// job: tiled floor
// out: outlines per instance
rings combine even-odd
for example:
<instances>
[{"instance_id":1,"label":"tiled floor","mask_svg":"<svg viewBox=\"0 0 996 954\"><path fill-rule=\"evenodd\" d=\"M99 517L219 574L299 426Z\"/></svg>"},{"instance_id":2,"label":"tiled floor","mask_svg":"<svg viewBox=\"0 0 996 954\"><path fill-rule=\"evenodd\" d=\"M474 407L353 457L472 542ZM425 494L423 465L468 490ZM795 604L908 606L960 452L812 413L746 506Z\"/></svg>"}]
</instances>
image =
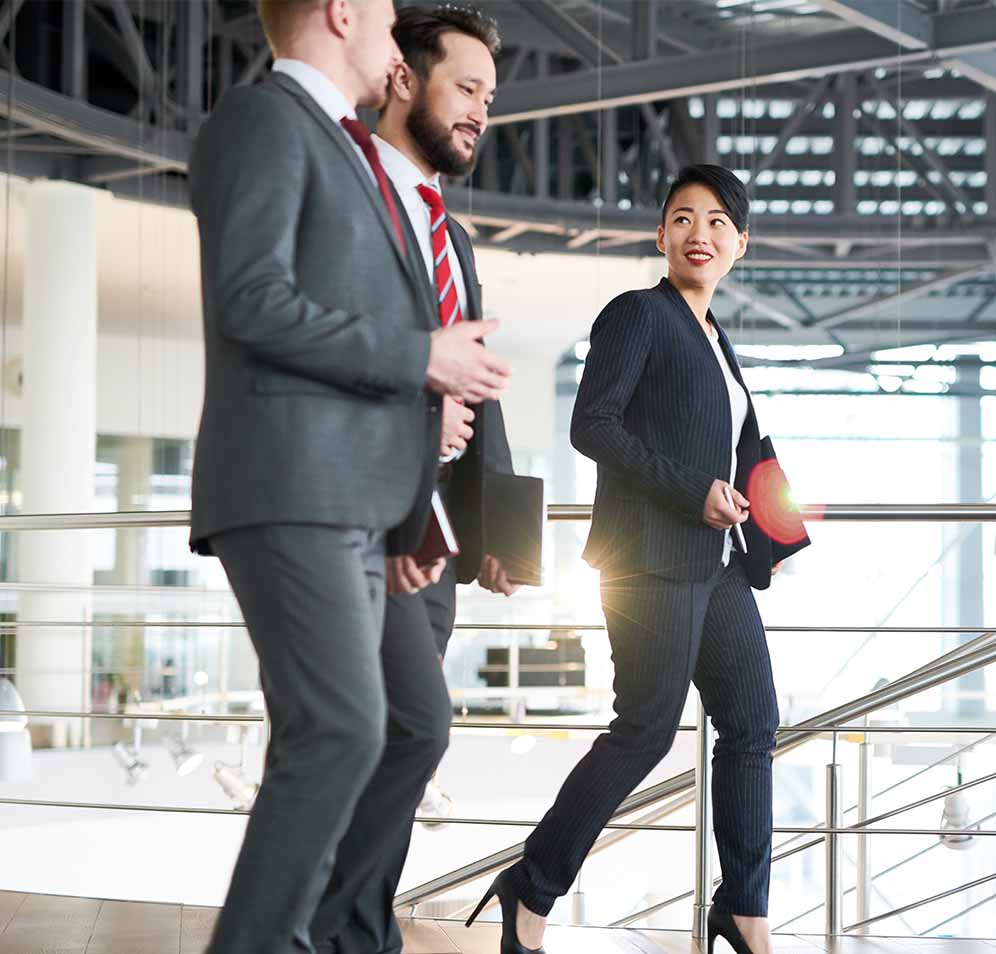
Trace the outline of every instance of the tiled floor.
<instances>
[{"instance_id":1,"label":"tiled floor","mask_svg":"<svg viewBox=\"0 0 996 954\"><path fill-rule=\"evenodd\" d=\"M215 909L187 906L134 903L0 892L0 954L203 954L216 913ZM548 954L699 954L699 948L687 933L586 928L550 928L544 946ZM846 938L829 941L817 936L779 935L775 945L778 954L990 954L996 954L996 940L960 940L889 938ZM480 924L468 929L453 921L412 920L402 922L406 954L499 954L500 927L496 924ZM730 949L719 942L715 954L729 954Z\"/></svg>"}]
</instances>

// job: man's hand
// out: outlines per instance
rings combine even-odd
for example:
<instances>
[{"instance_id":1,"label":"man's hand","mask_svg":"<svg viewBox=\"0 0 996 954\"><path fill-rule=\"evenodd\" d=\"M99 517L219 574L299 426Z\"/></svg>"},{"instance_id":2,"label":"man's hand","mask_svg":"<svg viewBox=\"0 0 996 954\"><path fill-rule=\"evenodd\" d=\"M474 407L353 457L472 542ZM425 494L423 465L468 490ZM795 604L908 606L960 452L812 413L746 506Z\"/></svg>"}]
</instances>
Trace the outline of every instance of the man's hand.
<instances>
[{"instance_id":1,"label":"man's hand","mask_svg":"<svg viewBox=\"0 0 996 954\"><path fill-rule=\"evenodd\" d=\"M509 581L506 572L497 558L485 554L477 579L480 586L494 593L500 593L508 597L517 592L520 586Z\"/></svg>"},{"instance_id":2,"label":"man's hand","mask_svg":"<svg viewBox=\"0 0 996 954\"><path fill-rule=\"evenodd\" d=\"M386 563L386 572L387 592L414 594L431 584L439 582L446 564L446 558L441 558L426 566L419 566L413 557L408 555L400 557L388 557Z\"/></svg>"},{"instance_id":3,"label":"man's hand","mask_svg":"<svg viewBox=\"0 0 996 954\"><path fill-rule=\"evenodd\" d=\"M782 569L784 565L784 561L779 561L773 565L771 571L771 576L773 577L779 573Z\"/></svg>"},{"instance_id":4,"label":"man's hand","mask_svg":"<svg viewBox=\"0 0 996 954\"><path fill-rule=\"evenodd\" d=\"M443 399L443 410L440 452L440 456L449 457L454 454L465 450L468 442L473 436L473 429L469 426L475 417L474 412L459 399L446 395Z\"/></svg>"},{"instance_id":5,"label":"man's hand","mask_svg":"<svg viewBox=\"0 0 996 954\"><path fill-rule=\"evenodd\" d=\"M744 523L748 518L747 510L749 503L733 486L717 479L713 483L707 496L703 512L703 520L707 525L720 530L728 530L736 523ZM729 487L735 508L730 507L725 498L724 487Z\"/></svg>"},{"instance_id":6,"label":"man's hand","mask_svg":"<svg viewBox=\"0 0 996 954\"><path fill-rule=\"evenodd\" d=\"M507 383L510 371L507 362L490 352L480 343L481 339L497 329L499 323L494 320L482 321L462 321L446 328L437 329L431 333L430 353L426 374L427 387L436 393L452 395L472 404L487 400L498 400Z\"/></svg>"}]
</instances>

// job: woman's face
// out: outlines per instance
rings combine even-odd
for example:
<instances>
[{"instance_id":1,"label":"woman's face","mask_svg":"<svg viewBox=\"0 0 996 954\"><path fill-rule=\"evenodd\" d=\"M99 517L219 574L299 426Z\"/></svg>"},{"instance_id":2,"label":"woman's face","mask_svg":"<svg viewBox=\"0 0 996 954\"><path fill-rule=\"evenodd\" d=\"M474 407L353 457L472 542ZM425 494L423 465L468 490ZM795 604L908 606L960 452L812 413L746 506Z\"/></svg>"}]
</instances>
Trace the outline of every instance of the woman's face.
<instances>
[{"instance_id":1,"label":"woman's face","mask_svg":"<svg viewBox=\"0 0 996 954\"><path fill-rule=\"evenodd\" d=\"M659 227L657 247L668 259L670 281L685 287L714 287L746 252L748 237L746 232L739 232L713 191L701 184L694 183L681 188L672 199L663 224Z\"/></svg>"}]
</instances>

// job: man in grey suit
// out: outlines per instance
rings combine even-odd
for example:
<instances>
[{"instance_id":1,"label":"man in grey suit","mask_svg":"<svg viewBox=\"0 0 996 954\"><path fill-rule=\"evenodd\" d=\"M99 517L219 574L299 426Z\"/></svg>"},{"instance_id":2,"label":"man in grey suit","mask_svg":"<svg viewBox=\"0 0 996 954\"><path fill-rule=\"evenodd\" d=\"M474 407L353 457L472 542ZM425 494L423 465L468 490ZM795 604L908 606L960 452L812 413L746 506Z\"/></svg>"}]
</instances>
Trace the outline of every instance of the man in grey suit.
<instances>
[{"instance_id":1,"label":"man in grey suit","mask_svg":"<svg viewBox=\"0 0 996 954\"><path fill-rule=\"evenodd\" d=\"M388 702L380 662L387 530L394 529L392 553L410 553L421 538L437 465L440 394L456 395L469 402L499 398L508 367L479 343L495 323L440 329L416 249L405 241L394 196L366 129L356 120L355 106L378 106L385 94L387 74L401 59L390 32L395 17L391 0L259 0L260 15L276 58L272 75L259 86L235 89L225 96L197 139L190 170L191 197L200 230L206 359L205 401L194 464L191 546L220 557L242 610L260 665L272 730L265 775L210 949L211 954L285 954L314 951L311 925L360 795L382 754Z\"/></svg>"}]
</instances>

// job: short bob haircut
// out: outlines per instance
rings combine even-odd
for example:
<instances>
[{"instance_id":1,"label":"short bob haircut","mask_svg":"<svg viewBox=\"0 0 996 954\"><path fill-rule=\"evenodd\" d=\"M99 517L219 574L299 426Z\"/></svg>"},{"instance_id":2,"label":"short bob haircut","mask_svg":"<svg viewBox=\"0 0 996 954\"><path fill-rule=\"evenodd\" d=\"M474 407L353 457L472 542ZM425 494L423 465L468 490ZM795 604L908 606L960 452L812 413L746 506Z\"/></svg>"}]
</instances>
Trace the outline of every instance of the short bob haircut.
<instances>
[{"instance_id":1,"label":"short bob haircut","mask_svg":"<svg viewBox=\"0 0 996 954\"><path fill-rule=\"evenodd\" d=\"M738 232L748 232L749 200L747 190L739 178L729 170L721 166L709 164L696 164L682 167L671 184L662 208L662 224L666 226L666 216L668 208L679 191L688 185L699 184L711 190L716 196Z\"/></svg>"}]
</instances>

